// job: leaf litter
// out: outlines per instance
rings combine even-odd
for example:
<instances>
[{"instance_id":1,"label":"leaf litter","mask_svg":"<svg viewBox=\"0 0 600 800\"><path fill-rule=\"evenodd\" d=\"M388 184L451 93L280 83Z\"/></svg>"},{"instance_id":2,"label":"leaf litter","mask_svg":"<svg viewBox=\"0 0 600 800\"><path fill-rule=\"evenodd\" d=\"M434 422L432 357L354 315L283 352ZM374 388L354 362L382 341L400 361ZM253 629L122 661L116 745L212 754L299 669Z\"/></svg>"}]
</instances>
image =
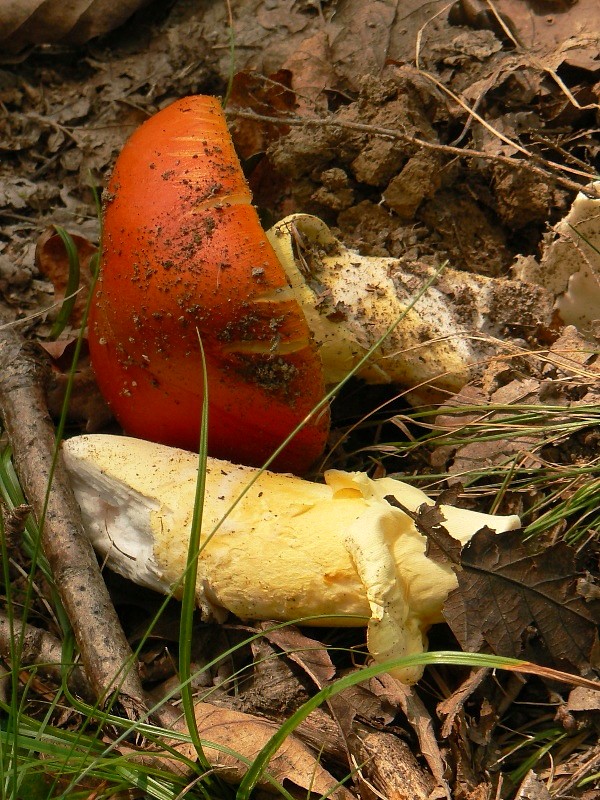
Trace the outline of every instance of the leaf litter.
<instances>
[{"instance_id":1,"label":"leaf litter","mask_svg":"<svg viewBox=\"0 0 600 800\"><path fill-rule=\"evenodd\" d=\"M583 185L594 177L598 151L594 119L598 102L597 19L594 0L546 4L498 0L494 2L309 2L266 3L246 0L234 8L235 60L231 121L260 203L276 218L296 210L320 214L344 241L365 253L395 256L494 276L529 275L533 313L523 314L528 303L505 297L507 355L488 364L480 379L437 409L428 439L401 460L402 470L451 487L466 482L460 502L482 506L499 493L498 510L522 513L528 534L493 536L483 530L462 553L443 537L443 521L430 512L419 521L430 534L431 552L456 564L459 585L445 607L447 624L432 632L432 643L520 656L544 665L588 674L597 660L597 515L579 520L576 502L591 478L597 482L598 408L597 341L593 327L583 334L536 310L555 301L555 287L544 282L543 255L549 229L564 217L575 196L569 180ZM153 5L123 28L75 50L66 34L28 53L38 34L14 38L13 54L0 69L0 97L9 113L0 120L1 180L0 294L15 319L26 319L25 332L50 348L51 307L67 280L59 251L47 270L33 259L34 244L47 225L61 224L93 247L99 230L88 185L102 182L125 138L149 114L187 92L223 92L231 70L226 4L178 2L166 10ZM591 798L588 779L597 761L589 742L598 718L597 694L579 687L564 698L555 683L521 682L481 673L464 692L445 732L436 723L436 700L455 698L462 680L448 669L435 668L407 701L387 687L376 701L369 686L341 699L333 714L316 719L338 745L325 752L323 769L313 730L291 744L273 768L278 778L310 791L332 791L358 725L365 725L384 754L383 733L425 756L429 776L411 796L512 797L578 796ZM252 677L230 684L233 669L208 670L203 681L218 684L223 714L199 705L198 720L223 742L252 757L280 719L299 705L311 692L361 663L362 642L327 630L312 640L293 630L284 635L263 633L277 659L290 665L280 692L270 697L269 724L252 714ZM514 746L502 726L535 735L535 719L516 700L551 705L564 730L581 735L554 775L544 758L526 776L514 777L494 748ZM108 411L86 404L95 391L90 373L75 389L72 428L106 429ZM351 386L354 418L349 423L337 409L340 432L369 416L382 397ZM168 636L151 686L156 692L176 681L176 659ZM396 454L359 434L384 471L397 468ZM143 609L122 601L120 605L126 627L139 629L149 622ZM372 464L349 446L333 453L332 463L368 468ZM52 356L58 371L67 359L77 322L74 318ZM244 647L236 659L259 676L259 648ZM573 501L566 515L552 518L547 484L557 501ZM384 769L369 776L383 793L393 787ZM489 441L463 435L491 425L499 434ZM236 108L268 117L269 121L236 117ZM241 764L224 759L223 764L239 781ZM334 648L309 658L310 642ZM443 147L463 147L475 154L463 159ZM226 648L219 636L210 641L198 634L207 648ZM304 116L306 126L287 125L289 114ZM412 763L405 774L423 778L422 766ZM410 138L398 141L380 132L392 129ZM536 410L525 426L514 413ZM517 480L503 487L500 479L512 470ZM57 414L61 395L55 390L51 406ZM401 763L394 747L386 763ZM498 470L486 488L483 474ZM367 770L359 788L368 793Z\"/></svg>"}]
</instances>

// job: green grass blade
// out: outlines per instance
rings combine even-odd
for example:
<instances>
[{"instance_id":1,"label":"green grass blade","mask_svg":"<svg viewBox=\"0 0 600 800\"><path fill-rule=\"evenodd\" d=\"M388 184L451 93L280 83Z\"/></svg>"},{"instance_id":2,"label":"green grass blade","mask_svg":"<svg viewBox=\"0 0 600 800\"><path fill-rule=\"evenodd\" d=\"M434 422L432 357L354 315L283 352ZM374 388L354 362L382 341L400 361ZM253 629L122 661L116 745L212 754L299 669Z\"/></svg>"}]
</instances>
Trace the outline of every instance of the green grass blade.
<instances>
[{"instance_id":1,"label":"green grass blade","mask_svg":"<svg viewBox=\"0 0 600 800\"><path fill-rule=\"evenodd\" d=\"M206 470L208 451L208 380L205 355L202 342L198 333L198 339L201 357L203 394L201 414L201 425L199 447L199 463L194 506L187 557L187 563L183 581L182 604L180 622L179 647L179 671L181 682L181 695L186 723L202 769L209 771L211 766L204 753L198 729L195 715L191 677L191 659L193 628L196 600L196 585L198 569L198 561L201 548L201 533L206 483Z\"/></svg>"},{"instance_id":2,"label":"green grass blade","mask_svg":"<svg viewBox=\"0 0 600 800\"><path fill-rule=\"evenodd\" d=\"M51 339L56 339L63 331L69 319L74 307L80 283L80 264L78 250L72 237L65 229L58 225L53 225L54 229L61 239L65 248L67 254L69 270L67 284L65 290L65 296L58 314L50 333Z\"/></svg>"}]
</instances>

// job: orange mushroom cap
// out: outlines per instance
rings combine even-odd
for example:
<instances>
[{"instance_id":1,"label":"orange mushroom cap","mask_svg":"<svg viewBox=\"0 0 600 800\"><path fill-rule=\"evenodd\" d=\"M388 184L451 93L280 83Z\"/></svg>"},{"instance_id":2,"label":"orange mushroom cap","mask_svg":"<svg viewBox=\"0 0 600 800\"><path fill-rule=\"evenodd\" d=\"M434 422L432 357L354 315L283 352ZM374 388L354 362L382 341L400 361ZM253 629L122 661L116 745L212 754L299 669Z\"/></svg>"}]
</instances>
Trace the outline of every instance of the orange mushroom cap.
<instances>
[{"instance_id":1,"label":"orange mushroom cap","mask_svg":"<svg viewBox=\"0 0 600 800\"><path fill-rule=\"evenodd\" d=\"M195 95L178 101L147 120L129 139L118 158L107 191L103 232L101 270L90 318L89 337L91 356L98 383L124 430L135 436L189 449L197 449L203 388L199 336L205 351L208 378L209 422L208 447L212 455L251 465L261 465L325 396L322 364L303 313L290 288L283 269L261 227L217 99ZM316 413L274 462L277 468L300 473L307 471L323 451L329 427L328 408Z\"/></svg>"}]
</instances>

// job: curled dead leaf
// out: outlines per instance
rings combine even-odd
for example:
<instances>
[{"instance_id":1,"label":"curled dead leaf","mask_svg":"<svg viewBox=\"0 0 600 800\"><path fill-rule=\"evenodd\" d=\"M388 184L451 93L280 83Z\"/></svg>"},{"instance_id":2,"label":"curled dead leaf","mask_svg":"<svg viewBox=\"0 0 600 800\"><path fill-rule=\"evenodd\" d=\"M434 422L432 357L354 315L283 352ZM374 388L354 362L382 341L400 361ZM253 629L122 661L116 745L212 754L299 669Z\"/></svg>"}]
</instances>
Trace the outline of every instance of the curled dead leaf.
<instances>
[{"instance_id":1,"label":"curled dead leaf","mask_svg":"<svg viewBox=\"0 0 600 800\"><path fill-rule=\"evenodd\" d=\"M150 0L124 0L116 4L111 0L76 0L66 3L61 0L22 0L18 3L7 0L0 0L0 47L7 53L17 53L32 45L54 43L79 45L95 37L109 32L122 24L135 12L147 4Z\"/></svg>"},{"instance_id":2,"label":"curled dead leaf","mask_svg":"<svg viewBox=\"0 0 600 800\"><path fill-rule=\"evenodd\" d=\"M57 308L63 302L69 277L69 259L64 243L52 225L42 233L36 242L35 262L38 269L54 286ZM81 325L91 282L92 275L90 267L90 261L98 248L86 238L72 233L71 238L77 250L80 267L80 290L76 298L69 319L70 325L76 329Z\"/></svg>"},{"instance_id":3,"label":"curled dead leaf","mask_svg":"<svg viewBox=\"0 0 600 800\"><path fill-rule=\"evenodd\" d=\"M208 760L216 769L219 776L228 783L237 784L242 780L248 768L263 747L278 729L278 725L253 715L200 702L194 707L200 738L215 745L207 744L203 748ZM346 789L320 765L318 758L293 734L286 739L269 764L268 775L278 782L337 800L352 800L352 794ZM177 743L174 748L190 760L196 760L196 752L192 744ZM264 790L277 791L272 782L265 775L258 784Z\"/></svg>"}]
</instances>

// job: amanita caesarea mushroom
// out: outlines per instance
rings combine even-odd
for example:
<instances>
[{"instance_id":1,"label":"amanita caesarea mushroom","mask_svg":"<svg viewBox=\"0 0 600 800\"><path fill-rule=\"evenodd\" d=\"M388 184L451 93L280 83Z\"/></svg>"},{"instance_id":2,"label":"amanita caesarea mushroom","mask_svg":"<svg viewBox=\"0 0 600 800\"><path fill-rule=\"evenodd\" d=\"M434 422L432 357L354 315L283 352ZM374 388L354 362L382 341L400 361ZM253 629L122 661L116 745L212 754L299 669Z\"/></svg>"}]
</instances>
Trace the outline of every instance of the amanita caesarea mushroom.
<instances>
[{"instance_id":1,"label":"amanita caesarea mushroom","mask_svg":"<svg viewBox=\"0 0 600 800\"><path fill-rule=\"evenodd\" d=\"M295 214L281 220L267 234L307 320L323 361L326 385L338 383L369 353L368 359L354 374L370 383L395 383L408 388L420 387L414 400L424 401L438 390L457 392L483 367L489 357L502 349L501 338L506 321L498 310L510 286L515 298L528 290L524 284L445 268L423 296L414 304L419 289L436 274L433 267L389 257L363 256L343 245L320 218L305 214ZM550 321L550 308L538 307L539 321ZM374 346L385 336L380 346Z\"/></svg>"},{"instance_id":2,"label":"amanita caesarea mushroom","mask_svg":"<svg viewBox=\"0 0 600 800\"><path fill-rule=\"evenodd\" d=\"M450 591L458 584L452 568L426 557L426 538L418 532L411 517L385 499L391 496L411 511L433 502L421 490L391 478L372 480L366 474L329 470L323 484L234 464L208 458L202 536L205 545L200 552L197 585L197 602L205 617L222 618L226 610L246 619L291 620L319 616L309 624L348 626L368 625L368 648L376 662L424 651L428 627L442 619L442 607ZM63 443L63 452L91 541L110 567L136 582L159 591L177 593L186 562L199 458L193 453L136 439L99 434L75 437ZM448 531L464 544L485 524L499 533L519 526L518 516L493 516L444 505L440 506ZM397 669L395 676L409 684L421 678L421 668ZM230 509L251 481L251 487L235 507Z\"/></svg>"},{"instance_id":3,"label":"amanita caesarea mushroom","mask_svg":"<svg viewBox=\"0 0 600 800\"><path fill-rule=\"evenodd\" d=\"M199 96L180 99L146 121L128 140L117 161L106 194L100 276L90 317L89 338L91 356L99 387L127 433L187 449L197 449L203 388L199 337L205 350L209 389L209 445L212 455L261 466L301 423L305 424L272 465L299 474L306 472L324 450L329 427L329 410L324 404L325 388L345 378L394 323L404 318L358 373L366 381L398 383L410 389L425 383L446 391L458 391L472 376L474 366L490 355L489 338L500 334L504 322L489 311L501 305L494 296L507 282L446 270L412 309L408 307L432 274L432 269L389 258L362 257L345 248L319 219L303 214L282 221L267 235L263 232L217 99ZM432 398L422 389L416 400Z\"/></svg>"}]
</instances>

